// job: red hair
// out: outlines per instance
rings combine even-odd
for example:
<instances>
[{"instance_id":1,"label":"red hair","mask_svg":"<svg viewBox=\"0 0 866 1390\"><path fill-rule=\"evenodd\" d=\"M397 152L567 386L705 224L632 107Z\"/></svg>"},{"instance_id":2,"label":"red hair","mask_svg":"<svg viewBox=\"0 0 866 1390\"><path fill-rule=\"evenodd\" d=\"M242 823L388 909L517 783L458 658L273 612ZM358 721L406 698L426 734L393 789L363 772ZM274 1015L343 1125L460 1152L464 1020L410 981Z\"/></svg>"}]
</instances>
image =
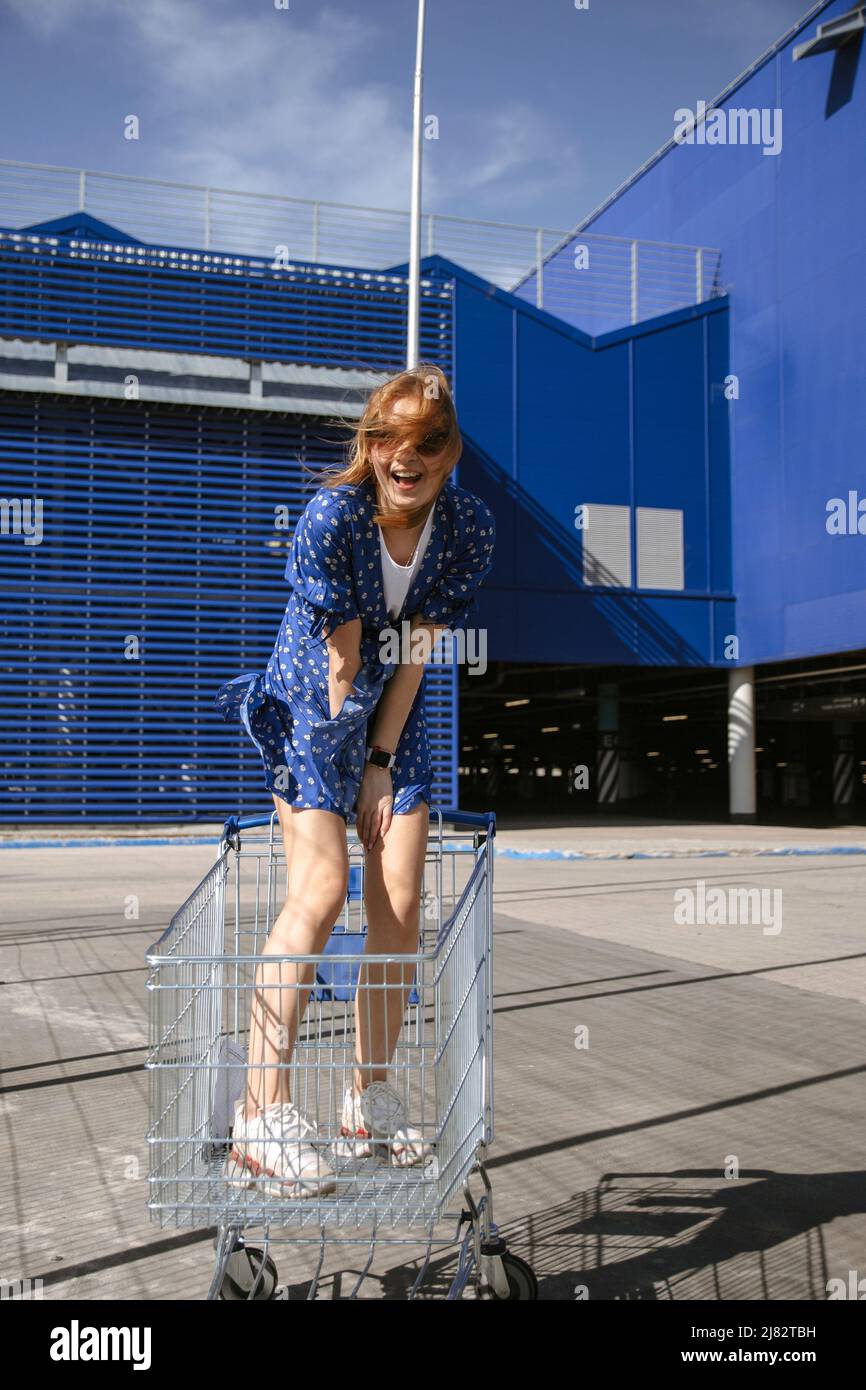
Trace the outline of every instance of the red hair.
<instances>
[{"instance_id":1,"label":"red hair","mask_svg":"<svg viewBox=\"0 0 866 1390\"><path fill-rule=\"evenodd\" d=\"M335 487L344 484L359 484L375 477L370 445L385 433L401 442L410 440L417 445L433 434L442 436L442 448L436 452L444 457L442 486L459 461L463 446L452 396L445 374L434 364L423 363L401 372L383 383L371 393L348 447L348 460L344 467L328 474L324 480L326 486ZM429 512L429 503L422 507L398 512L377 511L374 519L383 526L407 528L420 524ZM395 414L392 408L397 400L413 400L416 408L410 412Z\"/></svg>"}]
</instances>

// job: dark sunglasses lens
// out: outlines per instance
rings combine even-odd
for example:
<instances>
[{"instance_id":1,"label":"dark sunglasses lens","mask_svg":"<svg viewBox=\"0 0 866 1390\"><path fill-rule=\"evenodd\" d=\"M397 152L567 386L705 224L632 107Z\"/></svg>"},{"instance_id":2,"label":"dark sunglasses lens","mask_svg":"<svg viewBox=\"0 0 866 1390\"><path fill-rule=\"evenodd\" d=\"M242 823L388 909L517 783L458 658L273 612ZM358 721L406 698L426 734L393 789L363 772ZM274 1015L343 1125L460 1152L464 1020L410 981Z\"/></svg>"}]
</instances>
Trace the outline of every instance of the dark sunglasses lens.
<instances>
[{"instance_id":1,"label":"dark sunglasses lens","mask_svg":"<svg viewBox=\"0 0 866 1390\"><path fill-rule=\"evenodd\" d=\"M415 445L417 452L423 457L432 457L440 453L446 445L448 437L446 431L434 431L427 435ZM398 448L406 436L398 431L384 427L375 427L369 433L370 440L387 449Z\"/></svg>"},{"instance_id":2,"label":"dark sunglasses lens","mask_svg":"<svg viewBox=\"0 0 866 1390\"><path fill-rule=\"evenodd\" d=\"M433 456L441 452L445 445L447 438L444 432L436 432L426 437L419 445L419 451L422 455Z\"/></svg>"}]
</instances>

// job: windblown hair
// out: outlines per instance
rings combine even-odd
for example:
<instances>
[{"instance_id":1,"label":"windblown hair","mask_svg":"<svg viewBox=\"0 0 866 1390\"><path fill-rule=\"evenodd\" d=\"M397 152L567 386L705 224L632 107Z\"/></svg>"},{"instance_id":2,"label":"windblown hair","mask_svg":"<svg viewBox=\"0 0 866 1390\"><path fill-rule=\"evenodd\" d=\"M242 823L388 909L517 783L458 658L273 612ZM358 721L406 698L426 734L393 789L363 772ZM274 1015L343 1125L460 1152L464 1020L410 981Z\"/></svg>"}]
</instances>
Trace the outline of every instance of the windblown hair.
<instances>
[{"instance_id":1,"label":"windblown hair","mask_svg":"<svg viewBox=\"0 0 866 1390\"><path fill-rule=\"evenodd\" d=\"M432 434L442 434L443 486L459 460L463 447L452 396L444 373L434 364L422 363L390 378L372 392L348 446L346 466L326 475L323 480L326 486L335 487L344 484L358 484L375 477L370 445L382 431L418 445ZM421 524L430 509L427 504L420 508L396 512L377 510L374 520L385 527L406 528ZM395 402L407 398L414 400L415 408L411 413L395 414L392 409Z\"/></svg>"}]
</instances>

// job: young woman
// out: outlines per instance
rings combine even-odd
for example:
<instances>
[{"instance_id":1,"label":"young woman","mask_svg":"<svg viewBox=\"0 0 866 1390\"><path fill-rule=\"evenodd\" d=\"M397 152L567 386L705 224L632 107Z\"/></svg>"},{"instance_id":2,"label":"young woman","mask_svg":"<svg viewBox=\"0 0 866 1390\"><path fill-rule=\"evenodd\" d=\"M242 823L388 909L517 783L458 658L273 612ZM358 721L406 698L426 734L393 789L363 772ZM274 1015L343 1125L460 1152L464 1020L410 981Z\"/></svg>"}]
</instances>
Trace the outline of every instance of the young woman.
<instances>
[{"instance_id":1,"label":"young woman","mask_svg":"<svg viewBox=\"0 0 866 1390\"><path fill-rule=\"evenodd\" d=\"M306 507L296 529L285 573L292 591L265 675L244 675L222 687L216 701L226 718L239 717L260 750L284 838L289 895L264 948L252 1009L246 1095L236 1108L230 1171L286 1197L312 1196L334 1189L334 1174L314 1123L291 1102L288 1068L313 979L312 967L267 963L269 955L321 953L345 902L348 882L347 822L353 815L364 853L368 953L407 954L418 950L420 895L428 832L431 769L421 681L437 632L465 625L475 591L490 569L495 521L482 500L448 481L463 448L447 379L437 367L425 364L395 376L372 393L350 444L348 466L328 478ZM404 1100L387 1079L414 971L397 963L367 966L356 993L356 1067L342 1107L341 1132L350 1151L364 1156L370 1140L387 1145L395 1164L420 1163L430 1149L406 1115ZM398 664L383 663L380 633L405 621L426 630L426 640L414 639Z\"/></svg>"}]
</instances>

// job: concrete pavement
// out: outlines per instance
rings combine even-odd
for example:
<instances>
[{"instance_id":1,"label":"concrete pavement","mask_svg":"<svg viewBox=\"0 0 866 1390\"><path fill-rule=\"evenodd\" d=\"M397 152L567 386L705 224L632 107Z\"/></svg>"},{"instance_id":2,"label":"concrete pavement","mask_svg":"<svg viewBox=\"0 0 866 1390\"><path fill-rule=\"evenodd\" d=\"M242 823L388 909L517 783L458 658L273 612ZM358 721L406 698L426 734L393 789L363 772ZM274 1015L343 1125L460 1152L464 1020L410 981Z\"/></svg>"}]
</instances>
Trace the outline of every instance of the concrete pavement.
<instances>
[{"instance_id":1,"label":"concrete pavement","mask_svg":"<svg viewBox=\"0 0 866 1390\"><path fill-rule=\"evenodd\" d=\"M514 1249L534 1265L544 1298L823 1299L828 1279L866 1268L863 1149L866 856L811 856L779 860L748 853L755 827L736 828L737 856L725 859L496 861L495 1020L496 1140L490 1155L497 1215ZM0 849L0 986L4 1008L0 1116L5 1183L0 1201L0 1277L43 1277L46 1298L129 1299L202 1298L210 1278L212 1251L206 1232L159 1231L147 1221L144 1134L147 1122L145 950L213 860L213 846L177 843L169 848L132 844L100 848ZM726 892L739 886L782 891L782 930L766 934L760 922L720 926L674 922L675 893L701 881ZM414 1274L415 1249L381 1247L364 1290L371 1297L401 1297ZM321 1297L344 1296L365 1254L338 1251L328 1259ZM288 1247L275 1252L281 1278L293 1297L304 1296L312 1258ZM669 827L652 841L663 849L692 843L693 827ZM443 1290L451 1256L435 1259L430 1292ZM599 827L594 846L624 845L623 835ZM510 847L545 847L524 830Z\"/></svg>"}]
</instances>

